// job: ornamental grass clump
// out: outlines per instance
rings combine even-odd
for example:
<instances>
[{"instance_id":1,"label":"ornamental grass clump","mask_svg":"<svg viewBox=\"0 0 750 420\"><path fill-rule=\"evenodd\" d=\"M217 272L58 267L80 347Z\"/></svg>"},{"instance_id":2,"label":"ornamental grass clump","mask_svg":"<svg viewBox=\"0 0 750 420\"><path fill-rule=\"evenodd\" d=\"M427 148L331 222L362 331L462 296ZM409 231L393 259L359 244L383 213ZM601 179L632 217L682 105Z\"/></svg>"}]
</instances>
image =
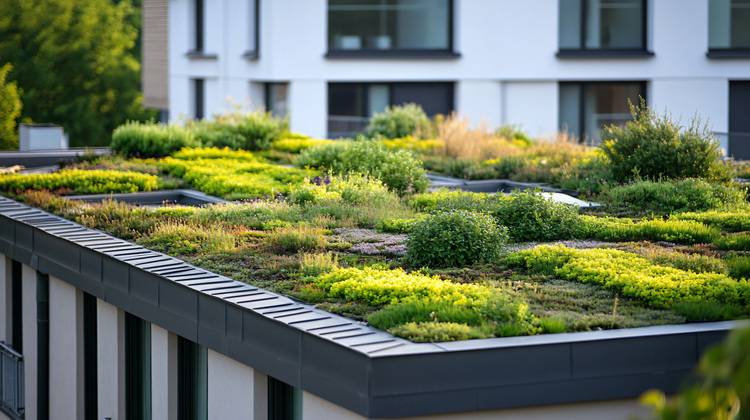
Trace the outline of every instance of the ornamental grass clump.
<instances>
[{"instance_id":1,"label":"ornamental grass clump","mask_svg":"<svg viewBox=\"0 0 750 420\"><path fill-rule=\"evenodd\" d=\"M496 224L495 220L489 215L461 210L455 210L431 215L420 221L415 223L411 230L407 243L407 253L406 258L410 265L417 267L462 267L471 265L478 262L488 262L497 258L508 239L507 229Z\"/></svg>"},{"instance_id":2,"label":"ornamental grass clump","mask_svg":"<svg viewBox=\"0 0 750 420\"><path fill-rule=\"evenodd\" d=\"M115 128L110 146L113 152L132 157L162 157L167 156L183 148L196 146L199 144L189 130L180 126L151 123L130 122Z\"/></svg>"},{"instance_id":3,"label":"ornamental grass clump","mask_svg":"<svg viewBox=\"0 0 750 420\"><path fill-rule=\"evenodd\" d=\"M265 243L271 252L286 253L296 253L301 251L308 252L324 250L328 242L325 237L323 229L304 226L291 226L275 229L269 233L265 239Z\"/></svg>"},{"instance_id":4,"label":"ornamental grass clump","mask_svg":"<svg viewBox=\"0 0 750 420\"><path fill-rule=\"evenodd\" d=\"M157 251L175 255L186 255L227 252L236 248L236 242L234 236L229 232L219 227L210 227L194 224L175 222L159 223L148 235L144 235L138 242L144 246Z\"/></svg>"},{"instance_id":5,"label":"ornamental grass clump","mask_svg":"<svg viewBox=\"0 0 750 420\"><path fill-rule=\"evenodd\" d=\"M638 299L655 308L669 308L678 303L687 302L692 303L711 302L742 307L750 306L750 284L746 281L734 279L725 274L717 273L697 273L656 264L643 257L630 253L613 249L574 249L559 245L542 245L529 250L520 251L508 256L507 261L510 265L524 268L530 271L554 275L565 280L597 284L631 298Z\"/></svg>"},{"instance_id":6,"label":"ornamental grass clump","mask_svg":"<svg viewBox=\"0 0 750 420\"><path fill-rule=\"evenodd\" d=\"M86 194L125 193L156 190L159 186L159 178L153 175L135 172L104 170L86 170L70 169L56 172L39 174L14 174L0 175L0 190L15 192L21 192L27 190L44 190L62 193Z\"/></svg>"}]
</instances>

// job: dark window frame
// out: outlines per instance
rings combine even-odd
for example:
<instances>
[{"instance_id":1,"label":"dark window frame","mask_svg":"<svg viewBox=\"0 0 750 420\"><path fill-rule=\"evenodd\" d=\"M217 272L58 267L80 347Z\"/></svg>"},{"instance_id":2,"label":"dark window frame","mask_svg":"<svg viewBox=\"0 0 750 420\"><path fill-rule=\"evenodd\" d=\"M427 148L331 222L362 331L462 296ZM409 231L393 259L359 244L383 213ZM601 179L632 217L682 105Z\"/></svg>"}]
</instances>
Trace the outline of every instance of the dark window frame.
<instances>
[{"instance_id":1,"label":"dark window frame","mask_svg":"<svg viewBox=\"0 0 750 420\"><path fill-rule=\"evenodd\" d=\"M710 59L750 59L750 47L711 47L711 40L709 35L709 46L705 56ZM710 35L710 26L712 22L710 18L710 4L709 6L709 16L708 20L709 28L709 33Z\"/></svg>"},{"instance_id":2,"label":"dark window frame","mask_svg":"<svg viewBox=\"0 0 750 420\"><path fill-rule=\"evenodd\" d=\"M22 263L11 259L11 321L10 344L19 354L23 354L23 305L22 290L23 284Z\"/></svg>"},{"instance_id":3,"label":"dark window frame","mask_svg":"<svg viewBox=\"0 0 750 420\"><path fill-rule=\"evenodd\" d=\"M204 52L205 32L205 26L204 22L205 18L205 4L204 0L194 0L194 32L194 40L193 51L198 52Z\"/></svg>"},{"instance_id":4,"label":"dark window frame","mask_svg":"<svg viewBox=\"0 0 750 420\"><path fill-rule=\"evenodd\" d=\"M98 417L98 400L97 349L98 336L97 331L97 298L90 294L83 292L83 349L84 359L83 363L84 367L84 420L96 420Z\"/></svg>"},{"instance_id":5,"label":"dark window frame","mask_svg":"<svg viewBox=\"0 0 750 420\"><path fill-rule=\"evenodd\" d=\"M249 0L250 4L254 4L255 9L254 18L254 43L243 53L242 57L249 60L256 60L260 58L260 26L261 0Z\"/></svg>"},{"instance_id":6,"label":"dark window frame","mask_svg":"<svg viewBox=\"0 0 750 420\"><path fill-rule=\"evenodd\" d=\"M201 78L192 79L193 97L193 120L202 120L205 116L205 79Z\"/></svg>"},{"instance_id":7,"label":"dark window frame","mask_svg":"<svg viewBox=\"0 0 750 420\"><path fill-rule=\"evenodd\" d=\"M50 396L49 372L50 368L50 329L49 306L49 275L37 271L36 276L37 333L37 418L40 420L48 420L50 417L49 395Z\"/></svg>"},{"instance_id":8,"label":"dark window frame","mask_svg":"<svg viewBox=\"0 0 750 420\"><path fill-rule=\"evenodd\" d=\"M641 0L642 13L641 18L642 43L641 47L631 48L592 48L586 47L585 43L587 32L587 21L589 0L581 0L581 18L579 30L580 36L580 44L578 48L564 48L560 46L560 39L558 38L558 50L556 54L557 58L641 58L654 56L653 52L649 50L649 42L648 38L649 30L648 26L649 20L649 0ZM558 9L558 25L561 25L559 16L560 12ZM558 29L558 37L560 32ZM560 4L558 0L559 8Z\"/></svg>"},{"instance_id":9,"label":"dark window frame","mask_svg":"<svg viewBox=\"0 0 750 420\"><path fill-rule=\"evenodd\" d=\"M636 84L640 85L642 95L639 96L648 104L649 103L648 90L648 81L642 80L617 80L595 81L583 81L567 80L558 82L558 93L561 89L561 87L566 85L571 86L575 85L580 87L578 102L578 122L580 129L578 135L578 143L585 143L588 135L585 129L585 105L586 89L592 86L603 86L621 84ZM561 130L562 121L560 119L560 113L558 109L558 126Z\"/></svg>"},{"instance_id":10,"label":"dark window frame","mask_svg":"<svg viewBox=\"0 0 750 420\"><path fill-rule=\"evenodd\" d=\"M330 0L326 0L326 29L325 34L326 52L323 57L330 59L345 58L345 59L354 58L370 59L375 58L391 58L398 59L402 58L417 59L438 59L442 58L449 59L459 58L461 54L455 51L455 0L448 0L448 46L445 48L431 49L427 48L407 49L400 49L396 48L386 49L379 49L365 48L354 50L345 50L332 48L330 28Z\"/></svg>"},{"instance_id":11,"label":"dark window frame","mask_svg":"<svg viewBox=\"0 0 750 420\"><path fill-rule=\"evenodd\" d=\"M185 420L208 419L207 405L208 386L207 381L207 348L178 335L177 356L177 380L178 384L177 388L177 417ZM198 397L204 397L203 407L206 411L202 413L198 413ZM205 387L201 388L197 382L202 379L206 381ZM201 363L201 353L204 353L205 367ZM201 389L205 390L206 395L200 396L198 394ZM198 369L205 370L201 379Z\"/></svg>"},{"instance_id":12,"label":"dark window frame","mask_svg":"<svg viewBox=\"0 0 750 420\"><path fill-rule=\"evenodd\" d=\"M263 83L264 97L264 104L266 112L272 113L271 95L272 87L275 85L286 85L287 89L287 103L289 99L288 96L289 91L290 83L285 81L276 81L272 82L267 82ZM287 114L281 118L289 117L290 111L291 110L287 109Z\"/></svg>"},{"instance_id":13,"label":"dark window frame","mask_svg":"<svg viewBox=\"0 0 750 420\"><path fill-rule=\"evenodd\" d=\"M150 350L151 346L150 323L136 316L126 312L125 317L125 401L126 405L125 414L125 420L150 420L152 403L151 398L151 380L152 364ZM146 366L148 367L148 375L143 374ZM145 351L147 347L149 351Z\"/></svg>"},{"instance_id":14,"label":"dark window frame","mask_svg":"<svg viewBox=\"0 0 750 420\"><path fill-rule=\"evenodd\" d=\"M267 384L268 392L268 420L294 420L302 418L302 412L298 399L301 398L298 389L290 385L271 376L268 376Z\"/></svg>"}]
</instances>

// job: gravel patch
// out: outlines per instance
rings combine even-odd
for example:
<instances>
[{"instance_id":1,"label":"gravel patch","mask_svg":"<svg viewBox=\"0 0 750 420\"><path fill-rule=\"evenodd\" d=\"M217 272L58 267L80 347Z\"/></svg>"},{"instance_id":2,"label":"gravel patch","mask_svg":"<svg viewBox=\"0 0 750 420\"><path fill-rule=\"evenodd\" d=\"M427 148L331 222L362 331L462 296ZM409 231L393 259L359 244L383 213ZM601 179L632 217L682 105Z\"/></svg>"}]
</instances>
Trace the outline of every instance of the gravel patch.
<instances>
[{"instance_id":1,"label":"gravel patch","mask_svg":"<svg viewBox=\"0 0 750 420\"><path fill-rule=\"evenodd\" d=\"M347 251L349 252L370 255L390 255L401 256L406 253L406 247L405 243L407 238L406 234L397 234L381 233L371 229L349 228L336 228L334 234L329 238L334 242L345 242L353 245Z\"/></svg>"}]
</instances>

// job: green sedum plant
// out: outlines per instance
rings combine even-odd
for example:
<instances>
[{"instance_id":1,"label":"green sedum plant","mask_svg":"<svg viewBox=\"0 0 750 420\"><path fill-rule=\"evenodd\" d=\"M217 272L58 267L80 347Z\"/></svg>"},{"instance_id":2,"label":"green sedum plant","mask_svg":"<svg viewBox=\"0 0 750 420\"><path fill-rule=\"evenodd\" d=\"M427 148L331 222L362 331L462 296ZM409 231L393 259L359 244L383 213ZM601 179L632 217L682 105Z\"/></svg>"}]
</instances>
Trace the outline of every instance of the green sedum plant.
<instances>
[{"instance_id":1,"label":"green sedum plant","mask_svg":"<svg viewBox=\"0 0 750 420\"><path fill-rule=\"evenodd\" d=\"M583 238L614 242L637 241L641 240L662 241L687 244L704 243L710 243L716 239L720 233L718 229L690 220L673 220L653 219L635 220L627 218L607 217L601 217L582 215L580 229L576 236Z\"/></svg>"},{"instance_id":2,"label":"green sedum plant","mask_svg":"<svg viewBox=\"0 0 750 420\"><path fill-rule=\"evenodd\" d=\"M703 223L707 225L716 227L726 232L735 232L750 231L750 210L744 210L738 209L736 210L714 210L702 212L691 212L675 214L670 217L670 219L679 220L690 220Z\"/></svg>"},{"instance_id":3,"label":"green sedum plant","mask_svg":"<svg viewBox=\"0 0 750 420\"><path fill-rule=\"evenodd\" d=\"M150 191L157 189L160 183L156 176L142 173L124 171L104 170L86 170L70 169L51 173L37 174L12 174L0 175L0 190L18 192L29 190L44 190L78 194L129 193L129 192Z\"/></svg>"},{"instance_id":4,"label":"green sedum plant","mask_svg":"<svg viewBox=\"0 0 750 420\"><path fill-rule=\"evenodd\" d=\"M479 262L487 262L496 259L499 255L503 246L507 241L508 237L506 228L497 225L491 216L485 214L458 210L431 215L413 225L407 244L407 260L412 266L445 267L463 267Z\"/></svg>"},{"instance_id":5,"label":"green sedum plant","mask_svg":"<svg viewBox=\"0 0 750 420\"><path fill-rule=\"evenodd\" d=\"M378 138L393 139L411 136L419 138L429 138L432 133L432 127L431 122L421 107L415 104L408 104L400 106L395 106L387 107L385 111L375 114L371 119L365 131L368 138Z\"/></svg>"}]
</instances>

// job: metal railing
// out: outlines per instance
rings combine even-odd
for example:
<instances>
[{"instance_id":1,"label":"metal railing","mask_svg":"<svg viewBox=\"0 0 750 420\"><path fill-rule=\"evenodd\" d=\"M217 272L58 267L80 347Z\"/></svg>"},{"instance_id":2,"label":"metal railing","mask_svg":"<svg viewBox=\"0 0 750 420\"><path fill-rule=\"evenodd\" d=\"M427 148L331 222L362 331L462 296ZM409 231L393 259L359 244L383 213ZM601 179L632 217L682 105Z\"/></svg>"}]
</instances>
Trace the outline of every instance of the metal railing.
<instances>
[{"instance_id":1,"label":"metal railing","mask_svg":"<svg viewBox=\"0 0 750 420\"><path fill-rule=\"evenodd\" d=\"M24 389L24 367L23 356L5 343L0 342L0 410L14 418L23 418L25 412Z\"/></svg>"}]
</instances>

